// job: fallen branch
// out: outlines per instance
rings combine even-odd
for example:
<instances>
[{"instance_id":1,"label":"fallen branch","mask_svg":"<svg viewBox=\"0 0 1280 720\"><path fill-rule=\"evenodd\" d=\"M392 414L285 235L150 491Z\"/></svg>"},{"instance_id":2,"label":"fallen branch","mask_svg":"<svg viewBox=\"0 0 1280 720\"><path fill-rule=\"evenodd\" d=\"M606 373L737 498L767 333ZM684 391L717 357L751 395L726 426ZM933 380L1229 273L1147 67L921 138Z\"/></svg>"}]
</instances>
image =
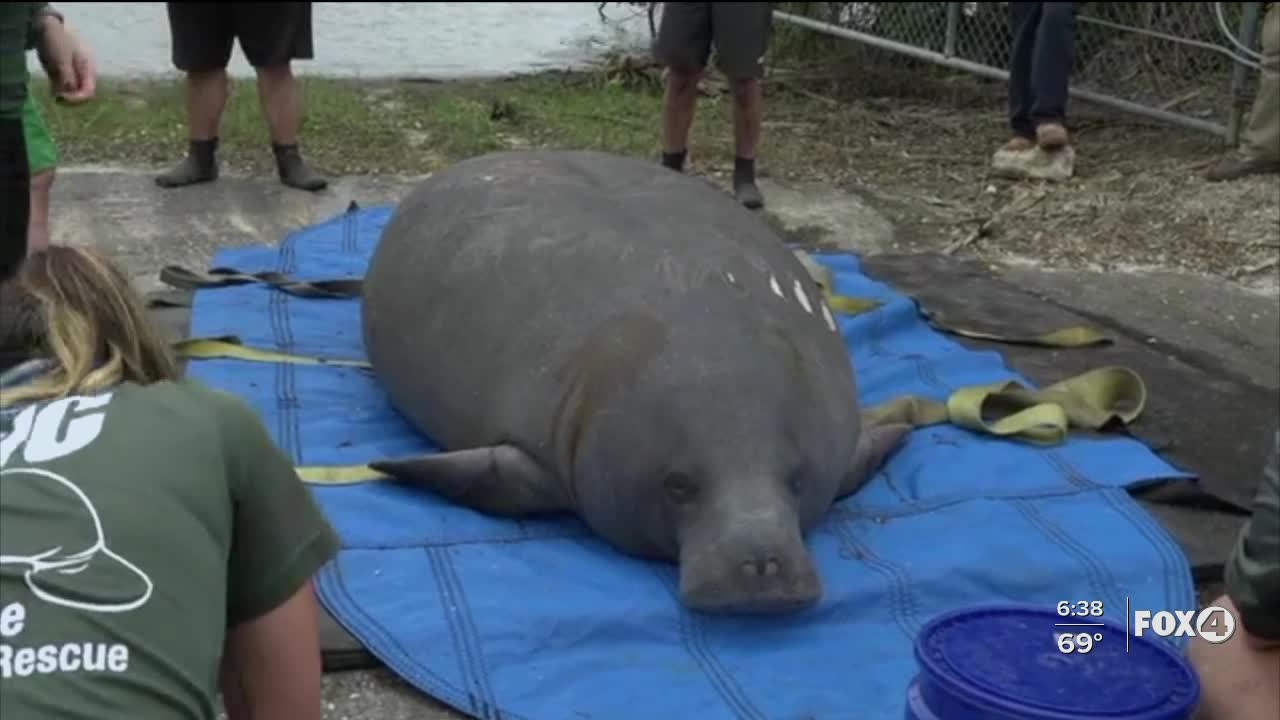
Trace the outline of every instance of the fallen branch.
<instances>
[{"instance_id":1,"label":"fallen branch","mask_svg":"<svg viewBox=\"0 0 1280 720\"><path fill-rule=\"evenodd\" d=\"M1170 110L1180 105L1197 97L1203 93L1203 88L1198 88L1170 100L1158 106L1160 110Z\"/></svg>"},{"instance_id":2,"label":"fallen branch","mask_svg":"<svg viewBox=\"0 0 1280 720\"><path fill-rule=\"evenodd\" d=\"M935 162L949 164L981 164L987 162L985 157L959 155L953 154L912 154L903 149L898 155L904 160L926 162Z\"/></svg>"},{"instance_id":3,"label":"fallen branch","mask_svg":"<svg viewBox=\"0 0 1280 720\"><path fill-rule=\"evenodd\" d=\"M1268 241L1252 239L1243 240L1233 239L1217 235L1206 235L1205 239L1211 242L1219 244L1244 246L1249 247L1259 246L1262 247L1280 249L1280 242L1276 241Z\"/></svg>"},{"instance_id":4,"label":"fallen branch","mask_svg":"<svg viewBox=\"0 0 1280 720\"><path fill-rule=\"evenodd\" d=\"M985 220L966 237L950 245L943 250L944 254L951 255L958 251L967 247L980 238L989 236L991 232L999 221L1010 215L1020 215L1033 207L1047 196L1048 192L1042 192L1032 197L1032 200L1019 207L1019 202L1025 198L1015 198L992 214Z\"/></svg>"},{"instance_id":5,"label":"fallen branch","mask_svg":"<svg viewBox=\"0 0 1280 720\"><path fill-rule=\"evenodd\" d=\"M1280 258L1274 258L1252 265L1238 268L1229 273L1229 277L1233 279L1237 279L1248 275L1252 275L1276 267L1280 264Z\"/></svg>"},{"instance_id":6,"label":"fallen branch","mask_svg":"<svg viewBox=\"0 0 1280 720\"><path fill-rule=\"evenodd\" d=\"M805 97L828 105L834 107L840 105L837 101L830 97L819 94L801 87L794 83L785 81L776 83L780 86Z\"/></svg>"},{"instance_id":7,"label":"fallen branch","mask_svg":"<svg viewBox=\"0 0 1280 720\"><path fill-rule=\"evenodd\" d=\"M987 218L966 237L946 247L943 252L946 255L951 255L975 242L979 238L988 236L994 225L1000 213L996 213Z\"/></svg>"}]
</instances>

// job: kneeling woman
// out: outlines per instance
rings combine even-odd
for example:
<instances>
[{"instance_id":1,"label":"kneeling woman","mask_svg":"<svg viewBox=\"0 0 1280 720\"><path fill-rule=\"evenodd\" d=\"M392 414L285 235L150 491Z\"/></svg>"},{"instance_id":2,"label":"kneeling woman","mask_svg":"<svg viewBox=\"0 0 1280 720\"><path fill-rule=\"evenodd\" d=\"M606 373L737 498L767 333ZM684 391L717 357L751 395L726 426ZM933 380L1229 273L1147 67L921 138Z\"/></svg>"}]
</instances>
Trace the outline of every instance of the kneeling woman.
<instances>
[{"instance_id":1,"label":"kneeling woman","mask_svg":"<svg viewBox=\"0 0 1280 720\"><path fill-rule=\"evenodd\" d=\"M165 718L214 719L219 688L230 718L321 718L320 667L313 576L337 552L337 540L287 458L274 445L258 417L239 400L181 378L168 347L156 334L123 274L95 254L75 247L51 247L33 255L0 289L0 537L0 717L33 719Z\"/></svg>"}]
</instances>

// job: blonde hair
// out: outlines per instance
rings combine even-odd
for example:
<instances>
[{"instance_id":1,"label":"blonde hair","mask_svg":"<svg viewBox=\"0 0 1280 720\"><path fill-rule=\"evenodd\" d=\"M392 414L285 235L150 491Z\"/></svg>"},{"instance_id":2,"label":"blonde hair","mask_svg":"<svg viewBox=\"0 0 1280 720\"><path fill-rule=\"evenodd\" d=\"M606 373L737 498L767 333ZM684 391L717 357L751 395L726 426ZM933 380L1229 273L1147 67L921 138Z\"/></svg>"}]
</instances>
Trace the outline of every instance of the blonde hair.
<instances>
[{"instance_id":1,"label":"blonde hair","mask_svg":"<svg viewBox=\"0 0 1280 720\"><path fill-rule=\"evenodd\" d=\"M52 246L28 256L14 277L0 285L0 349L21 352L52 361L52 368L28 382L0 391L0 408L26 402L99 391L123 382L146 384L179 378L178 364L168 344L163 341L148 319L143 303L126 276L105 257L90 249L67 246Z\"/></svg>"}]
</instances>

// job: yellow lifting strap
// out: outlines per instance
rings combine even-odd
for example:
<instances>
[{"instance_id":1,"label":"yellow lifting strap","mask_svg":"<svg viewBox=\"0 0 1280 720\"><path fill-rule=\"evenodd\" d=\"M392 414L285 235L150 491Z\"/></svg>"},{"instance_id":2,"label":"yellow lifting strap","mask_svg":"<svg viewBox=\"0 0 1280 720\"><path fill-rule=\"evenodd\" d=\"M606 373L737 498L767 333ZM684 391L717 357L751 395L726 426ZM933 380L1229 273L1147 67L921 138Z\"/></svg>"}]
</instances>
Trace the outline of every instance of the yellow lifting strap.
<instances>
[{"instance_id":1,"label":"yellow lifting strap","mask_svg":"<svg viewBox=\"0 0 1280 720\"><path fill-rule=\"evenodd\" d=\"M1131 370L1120 367L1104 367L1067 379L1038 391L1013 382L959 388L944 403L919 396L903 396L864 410L862 419L867 426L904 422L916 428L947 423L996 437L1020 440L1038 445L1051 446L1065 441L1072 427L1098 431L1116 420L1128 426L1142 413L1146 400L1146 388L1140 377ZM346 466L303 466L296 469L304 482L317 485L344 485L386 479L383 475L363 465Z\"/></svg>"},{"instance_id":2,"label":"yellow lifting strap","mask_svg":"<svg viewBox=\"0 0 1280 720\"><path fill-rule=\"evenodd\" d=\"M1146 388L1141 378L1133 371L1122 367L1102 367L1064 380L1040 390L1033 390L1013 381L957 389L943 403L919 396L902 396L865 410L863 421L872 426L890 423L905 423L918 428L936 424L947 423L992 436L1018 439L1040 445L1055 445L1065 440L1071 428L1099 430L1117 421L1129 425L1143 412L1146 401Z\"/></svg>"},{"instance_id":3,"label":"yellow lifting strap","mask_svg":"<svg viewBox=\"0 0 1280 720\"><path fill-rule=\"evenodd\" d=\"M1116 421L1129 425L1142 413L1146 402L1146 386L1136 373L1124 367L1101 367L1036 391L1013 381L960 388L942 402L918 396L902 396L865 410L863 422L869 426L902 422L918 428L947 422L979 433L1043 445L1053 445L1064 441L1072 427L1099 430ZM173 345L179 356L191 359L225 358L259 362L368 367L367 362L314 358L246 347L235 337L193 338ZM365 465L346 466L304 466L297 469L302 481L318 485L344 485L386 478Z\"/></svg>"},{"instance_id":4,"label":"yellow lifting strap","mask_svg":"<svg viewBox=\"0 0 1280 720\"><path fill-rule=\"evenodd\" d=\"M297 466L296 470L300 478L304 483L314 485L335 486L357 484L373 481L390 479L389 476L379 473L365 465L351 465L349 466Z\"/></svg>"},{"instance_id":5,"label":"yellow lifting strap","mask_svg":"<svg viewBox=\"0 0 1280 720\"><path fill-rule=\"evenodd\" d=\"M1094 329L1083 326L1068 327L1040 335L1028 336L1011 336L964 328L939 321L934 315L917 304L917 309L931 327L942 332L982 340L1013 344L1053 348L1078 348L1111 343L1111 339ZM875 309L883 305L879 301L836 294L833 275L830 269L815 260L806 252L797 250L794 254L820 289L829 307L835 312L848 315L858 315Z\"/></svg>"},{"instance_id":6,"label":"yellow lifting strap","mask_svg":"<svg viewBox=\"0 0 1280 720\"><path fill-rule=\"evenodd\" d=\"M232 268L216 267L203 274L177 265L167 265L160 271L160 281L182 290L193 290L234 286L248 284L264 284L285 293L308 299L326 298L337 299L352 299L360 296L362 280L358 278L325 279L308 281L294 280L284 273L274 272L244 273Z\"/></svg>"},{"instance_id":7,"label":"yellow lifting strap","mask_svg":"<svg viewBox=\"0 0 1280 720\"><path fill-rule=\"evenodd\" d=\"M1104 367L1067 379L1038 391L1014 382L960 388L943 402L917 396L903 396L864 410L864 423L871 426L888 423L906 423L918 428L947 422L980 433L1044 445L1062 443L1072 427L1098 430L1115 421L1130 424L1143 412L1147 388L1134 371L1120 367ZM360 280L296 282L278 273L243 274L222 267L204 276L171 266L164 279L170 284L190 290L258 282L301 297L358 297ZM178 357L186 359L223 358L257 362L339 366L370 369L367 361L303 356L249 347L236 336L190 338L173 344ZM1036 336L1011 336L945 325L921 309L926 320L937 330L976 339L1053 348L1077 348L1112 342L1093 328L1075 326ZM879 301L836 294L832 272L803 251L795 251L796 256L819 287L829 307L841 315L859 315L882 306ZM365 465L345 466L301 466L296 469L303 482L318 485L346 485L387 478Z\"/></svg>"},{"instance_id":8,"label":"yellow lifting strap","mask_svg":"<svg viewBox=\"0 0 1280 720\"><path fill-rule=\"evenodd\" d=\"M303 356L248 347L237 336L218 336L190 338L173 343L172 348L180 359L210 359L221 358L260 362L317 365L328 365L368 369L372 367L367 361Z\"/></svg>"}]
</instances>

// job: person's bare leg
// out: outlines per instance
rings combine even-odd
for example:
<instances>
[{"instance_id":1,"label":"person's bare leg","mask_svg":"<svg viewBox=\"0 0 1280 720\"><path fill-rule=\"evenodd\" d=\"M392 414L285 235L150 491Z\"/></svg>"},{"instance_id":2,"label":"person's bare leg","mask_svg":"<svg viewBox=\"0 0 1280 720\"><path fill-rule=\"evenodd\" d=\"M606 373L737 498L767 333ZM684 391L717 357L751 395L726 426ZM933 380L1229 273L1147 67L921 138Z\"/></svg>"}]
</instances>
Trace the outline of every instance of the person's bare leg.
<instances>
[{"instance_id":1,"label":"person's bare leg","mask_svg":"<svg viewBox=\"0 0 1280 720\"><path fill-rule=\"evenodd\" d=\"M663 165L673 170L682 171L687 154L687 145L689 133L695 116L698 96L698 85L703 74L703 68L683 69L667 68L662 113L662 131Z\"/></svg>"},{"instance_id":2,"label":"person's bare leg","mask_svg":"<svg viewBox=\"0 0 1280 720\"><path fill-rule=\"evenodd\" d=\"M1237 609L1228 596L1223 596L1210 603L1228 609L1237 619L1235 634L1223 644L1211 644L1200 638L1193 638L1188 656L1199 677L1201 688L1201 702L1194 720L1272 720L1280 716L1280 647L1265 649L1253 646L1241 625Z\"/></svg>"},{"instance_id":3,"label":"person's bare leg","mask_svg":"<svg viewBox=\"0 0 1280 720\"><path fill-rule=\"evenodd\" d=\"M177 187L215 180L218 176L216 156L221 118L230 94L230 80L224 68L210 71L188 72L186 79L186 108L189 137L189 149L187 157L173 169L157 177L156 182L163 187Z\"/></svg>"},{"instance_id":4,"label":"person's bare leg","mask_svg":"<svg viewBox=\"0 0 1280 720\"><path fill-rule=\"evenodd\" d=\"M763 206L763 198L756 185L754 164L760 141L763 110L763 100L762 83L757 79L740 79L732 82L734 135L735 149L734 193L746 207L755 209Z\"/></svg>"},{"instance_id":5,"label":"person's bare leg","mask_svg":"<svg viewBox=\"0 0 1280 720\"><path fill-rule=\"evenodd\" d=\"M51 241L50 220L50 203L51 189L55 176L55 170L51 168L40 172L32 176L30 194L30 215L28 229L28 255L49 247Z\"/></svg>"},{"instance_id":6,"label":"person's bare leg","mask_svg":"<svg viewBox=\"0 0 1280 720\"><path fill-rule=\"evenodd\" d=\"M292 145L297 143L300 118L299 100L296 79L289 64L256 69L258 96L272 143L278 145Z\"/></svg>"},{"instance_id":7,"label":"person's bare leg","mask_svg":"<svg viewBox=\"0 0 1280 720\"><path fill-rule=\"evenodd\" d=\"M286 185L300 189L314 191L325 188L328 182L302 159L298 146L298 137L301 115L297 81L289 64L257 68L257 85L260 104L267 123L281 181Z\"/></svg>"}]
</instances>

